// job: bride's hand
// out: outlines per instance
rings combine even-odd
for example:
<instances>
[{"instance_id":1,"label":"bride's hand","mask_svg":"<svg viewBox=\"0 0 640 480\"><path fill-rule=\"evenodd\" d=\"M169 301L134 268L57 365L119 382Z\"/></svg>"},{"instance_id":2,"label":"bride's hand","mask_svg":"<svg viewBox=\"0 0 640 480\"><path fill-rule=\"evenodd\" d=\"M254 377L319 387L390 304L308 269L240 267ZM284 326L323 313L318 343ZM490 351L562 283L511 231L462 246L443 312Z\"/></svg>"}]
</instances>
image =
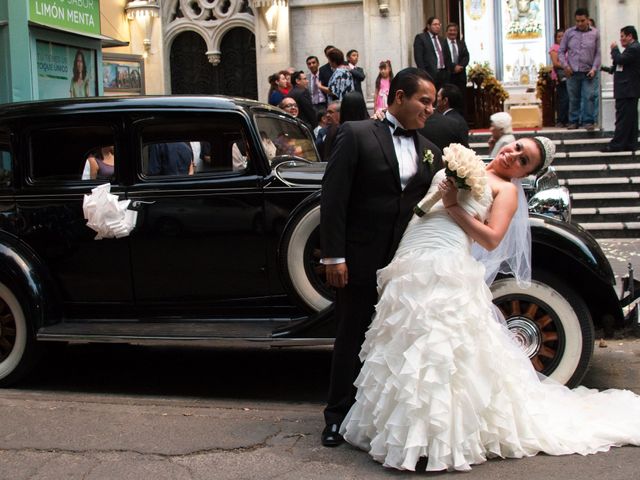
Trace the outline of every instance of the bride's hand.
<instances>
[{"instance_id":1,"label":"bride's hand","mask_svg":"<svg viewBox=\"0 0 640 480\"><path fill-rule=\"evenodd\" d=\"M447 177L438 184L438 189L442 196L442 201L445 208L449 208L457 205L457 197L458 189L453 180L449 177Z\"/></svg>"}]
</instances>

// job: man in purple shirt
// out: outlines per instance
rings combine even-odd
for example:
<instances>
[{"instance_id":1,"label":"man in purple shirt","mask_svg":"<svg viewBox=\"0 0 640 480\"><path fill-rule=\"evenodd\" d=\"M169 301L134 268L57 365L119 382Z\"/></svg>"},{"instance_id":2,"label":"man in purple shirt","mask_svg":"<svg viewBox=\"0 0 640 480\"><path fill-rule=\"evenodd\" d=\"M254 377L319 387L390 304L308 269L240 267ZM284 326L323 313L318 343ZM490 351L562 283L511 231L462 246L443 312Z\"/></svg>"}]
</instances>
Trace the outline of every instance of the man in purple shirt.
<instances>
[{"instance_id":1,"label":"man in purple shirt","mask_svg":"<svg viewBox=\"0 0 640 480\"><path fill-rule=\"evenodd\" d=\"M569 124L567 128L574 129L581 125L588 130L594 130L596 121L594 111L597 93L596 88L597 83L595 79L601 63L599 34L597 29L590 27L588 9L579 7L575 12L576 26L568 29L562 39L559 50L559 58L567 77L567 87L569 98Z\"/></svg>"}]
</instances>

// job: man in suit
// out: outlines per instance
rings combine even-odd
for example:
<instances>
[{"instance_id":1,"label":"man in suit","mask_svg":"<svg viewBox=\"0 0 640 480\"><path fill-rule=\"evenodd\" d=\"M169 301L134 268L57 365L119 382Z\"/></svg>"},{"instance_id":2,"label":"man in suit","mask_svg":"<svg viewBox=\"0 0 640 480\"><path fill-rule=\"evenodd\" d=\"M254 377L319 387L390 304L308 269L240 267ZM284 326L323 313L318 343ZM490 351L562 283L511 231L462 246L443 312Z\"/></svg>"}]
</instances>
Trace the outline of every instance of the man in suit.
<instances>
[{"instance_id":1,"label":"man in suit","mask_svg":"<svg viewBox=\"0 0 640 480\"><path fill-rule=\"evenodd\" d=\"M387 265L392 258L416 204L425 194L435 172L442 168L441 155L436 146L414 131L422 127L433 110L435 88L430 77L420 69L408 68L399 72L391 82L388 108L384 120L367 120L344 123L341 127L324 176L321 206L321 236L327 283L336 289L336 319L338 325L333 355L328 402L324 412L326 426L322 433L322 445L337 446L343 441L338 432L341 423L354 401L355 391L353 384L361 366L358 355L377 300L376 271Z\"/></svg>"},{"instance_id":2,"label":"man in suit","mask_svg":"<svg viewBox=\"0 0 640 480\"><path fill-rule=\"evenodd\" d=\"M309 70L307 76L309 83L309 89L313 105L316 112L326 109L327 105L327 98L322 88L322 85L319 78L319 61L317 57L312 55L306 58L306 63Z\"/></svg>"},{"instance_id":3,"label":"man in suit","mask_svg":"<svg viewBox=\"0 0 640 480\"><path fill-rule=\"evenodd\" d=\"M426 122L424 128L419 130L420 133L435 144L442 150L452 143L459 143L468 147L469 128L464 118L458 110L461 106L461 95L459 90L454 84L444 84L442 88L438 91L436 111Z\"/></svg>"},{"instance_id":4,"label":"man in suit","mask_svg":"<svg viewBox=\"0 0 640 480\"><path fill-rule=\"evenodd\" d=\"M632 26L625 26L620 33L620 42L625 51L621 53L615 41L611 45L611 54L613 61L615 109L616 113L614 135L611 141L603 150L610 152L628 150L635 151L638 147L638 102L640 95L640 46L636 29Z\"/></svg>"},{"instance_id":5,"label":"man in suit","mask_svg":"<svg viewBox=\"0 0 640 480\"><path fill-rule=\"evenodd\" d=\"M448 43L440 37L441 25L440 20L434 17L430 17L427 21L427 25L422 33L415 36L414 43L414 57L417 67L424 70L434 79L436 90L438 90L444 83L448 82L451 66L451 55L449 49Z\"/></svg>"},{"instance_id":6,"label":"man in suit","mask_svg":"<svg viewBox=\"0 0 640 480\"><path fill-rule=\"evenodd\" d=\"M308 89L309 81L306 75L303 71L298 71L293 73L292 78L292 83L293 87L287 96L294 99L297 104L299 111L298 117L305 121L310 126L312 130L317 126L317 116L312 101L311 95Z\"/></svg>"},{"instance_id":7,"label":"man in suit","mask_svg":"<svg viewBox=\"0 0 640 480\"><path fill-rule=\"evenodd\" d=\"M347 66L351 72L354 84L354 90L360 93L363 93L361 83L365 80L366 76L365 72L362 68L357 66L359 58L359 52L354 49L348 51L346 55L347 61Z\"/></svg>"},{"instance_id":8,"label":"man in suit","mask_svg":"<svg viewBox=\"0 0 640 480\"><path fill-rule=\"evenodd\" d=\"M329 81L333 74L334 70L328 60L327 63L323 65L319 68L318 76L323 93L328 97L330 93L328 87ZM331 45L327 45L324 50L325 57L329 60L328 54L332 50L337 48Z\"/></svg>"},{"instance_id":9,"label":"man in suit","mask_svg":"<svg viewBox=\"0 0 640 480\"><path fill-rule=\"evenodd\" d=\"M461 92L461 106L460 113L464 114L464 109L466 86L467 83L466 68L469 63L470 57L469 52L464 41L459 38L459 29L458 24L451 22L447 27L446 33L447 39L447 43L451 56L451 66L449 82L459 88Z\"/></svg>"}]
</instances>

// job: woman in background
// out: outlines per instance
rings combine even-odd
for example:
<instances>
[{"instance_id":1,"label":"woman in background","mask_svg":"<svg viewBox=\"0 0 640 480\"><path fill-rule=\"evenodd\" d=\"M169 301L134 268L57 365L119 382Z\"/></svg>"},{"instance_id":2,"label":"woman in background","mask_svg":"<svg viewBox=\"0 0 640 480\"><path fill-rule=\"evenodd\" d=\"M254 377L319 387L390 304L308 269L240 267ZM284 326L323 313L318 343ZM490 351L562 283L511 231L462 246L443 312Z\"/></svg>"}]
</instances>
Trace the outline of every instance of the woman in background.
<instances>
[{"instance_id":1,"label":"woman in background","mask_svg":"<svg viewBox=\"0 0 640 480\"><path fill-rule=\"evenodd\" d=\"M495 158L502 148L502 147L515 141L512 129L512 118L507 112L497 112L490 116L491 125L490 129L491 137L488 142L489 148L491 149L490 156L491 158Z\"/></svg>"},{"instance_id":2,"label":"woman in background","mask_svg":"<svg viewBox=\"0 0 640 480\"><path fill-rule=\"evenodd\" d=\"M386 110L387 106L387 98L391 81L393 78L393 71L391 65L390 60L385 60L380 62L379 67L379 74L376 80L375 84L374 107L374 113L382 110Z\"/></svg>"}]
</instances>

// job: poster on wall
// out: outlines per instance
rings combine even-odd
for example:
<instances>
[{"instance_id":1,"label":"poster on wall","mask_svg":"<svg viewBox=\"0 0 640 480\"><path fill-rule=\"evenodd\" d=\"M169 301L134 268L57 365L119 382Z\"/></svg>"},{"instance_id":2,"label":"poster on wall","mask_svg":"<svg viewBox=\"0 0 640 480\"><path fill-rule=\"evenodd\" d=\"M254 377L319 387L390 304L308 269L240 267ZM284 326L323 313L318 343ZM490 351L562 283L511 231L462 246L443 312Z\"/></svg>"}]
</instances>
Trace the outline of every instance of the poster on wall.
<instances>
[{"instance_id":1,"label":"poster on wall","mask_svg":"<svg viewBox=\"0 0 640 480\"><path fill-rule=\"evenodd\" d=\"M502 78L505 83L515 85L528 85L536 82L538 65L547 63L545 20L545 0L503 0L501 3L503 55L503 67Z\"/></svg>"},{"instance_id":2,"label":"poster on wall","mask_svg":"<svg viewBox=\"0 0 640 480\"><path fill-rule=\"evenodd\" d=\"M75 97L87 97L96 95L96 51L91 49L85 49L40 40L36 41L37 59L38 91L40 99Z\"/></svg>"},{"instance_id":3,"label":"poster on wall","mask_svg":"<svg viewBox=\"0 0 640 480\"><path fill-rule=\"evenodd\" d=\"M103 69L103 84L104 94L108 96L113 95L144 95L144 62L142 56L132 55L108 54L104 54L102 63Z\"/></svg>"}]
</instances>

